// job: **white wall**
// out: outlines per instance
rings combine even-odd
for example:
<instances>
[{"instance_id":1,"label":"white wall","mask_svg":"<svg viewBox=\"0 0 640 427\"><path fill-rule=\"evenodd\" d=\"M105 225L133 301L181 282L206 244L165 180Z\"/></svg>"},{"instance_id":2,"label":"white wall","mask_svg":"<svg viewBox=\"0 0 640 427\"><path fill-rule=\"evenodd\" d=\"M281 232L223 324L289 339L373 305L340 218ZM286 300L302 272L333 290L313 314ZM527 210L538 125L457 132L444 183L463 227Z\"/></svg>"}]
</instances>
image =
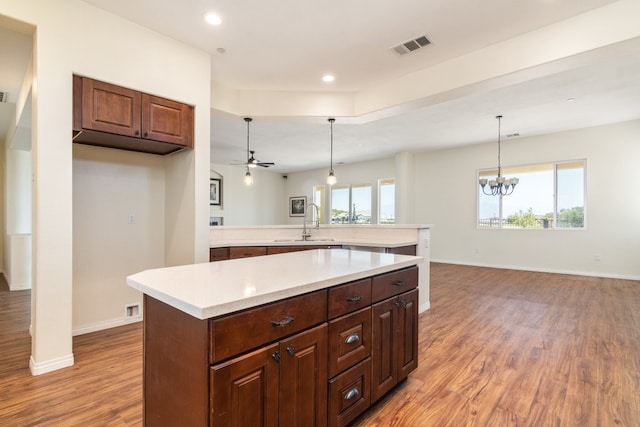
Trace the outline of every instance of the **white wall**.
<instances>
[{"instance_id":1,"label":"white wall","mask_svg":"<svg viewBox=\"0 0 640 427\"><path fill-rule=\"evenodd\" d=\"M415 218L417 222L433 223L431 257L435 261L546 271L640 279L640 198L634 188L640 181L640 169L637 164L640 154L640 120L617 124L527 138L508 140L502 147L502 165L519 165L561 160L587 158L587 173L586 230L481 230L476 228L477 169L495 167L496 143L456 149L415 154L415 177L417 185L415 195L416 205ZM448 182L446 187L441 186L444 179ZM594 256L599 256L600 262L594 261Z\"/></svg>"},{"instance_id":2,"label":"white wall","mask_svg":"<svg viewBox=\"0 0 640 427\"><path fill-rule=\"evenodd\" d=\"M129 320L140 319L125 319L125 305L138 304L142 310L142 295L126 285L123 277L150 268L164 266L165 235L164 231L165 213L165 177L164 158L160 156L75 144L73 148L73 284L73 331L77 334L119 325ZM134 215L134 223L129 223L129 215Z\"/></svg>"},{"instance_id":3,"label":"white wall","mask_svg":"<svg viewBox=\"0 0 640 427\"><path fill-rule=\"evenodd\" d=\"M393 158L377 160L347 165L334 166L334 171L337 178L337 185L364 184L368 183L372 185L373 195L372 212L377 211L377 189L378 179L391 178L395 178L395 166ZM314 186L326 185L326 179L329 171L328 167L326 168L288 174L286 188L285 203L288 203L288 198L298 196L306 196L308 204L313 201L312 192ZM329 218L329 208L330 190L328 185L326 188L326 201L324 207L324 218ZM293 217L289 219L287 210L287 220L286 224L301 224L301 218Z\"/></svg>"},{"instance_id":4,"label":"white wall","mask_svg":"<svg viewBox=\"0 0 640 427\"><path fill-rule=\"evenodd\" d=\"M285 194L286 181L281 174L258 168L252 168L251 172L254 178L254 184L250 186L244 184L243 179L246 171L244 167L212 163L210 167L213 172L210 177L218 178L222 177L222 206L210 206L210 217L223 217L223 225L272 225L285 224L287 219L287 208Z\"/></svg>"},{"instance_id":5,"label":"white wall","mask_svg":"<svg viewBox=\"0 0 640 427\"><path fill-rule=\"evenodd\" d=\"M30 365L33 373L42 373L72 364L73 292L73 227L73 174L71 133L72 115L72 74L75 73L187 103L195 106L195 150L166 157L165 162L165 223L159 233L165 233L165 264L204 261L208 258L208 208L207 203L209 162L210 58L208 54L126 21L78 0L5 0L0 7L0 13L36 26L34 54L33 117L34 192L33 207L34 234L33 243L32 352ZM99 277L94 284L101 286Z\"/></svg>"}]
</instances>

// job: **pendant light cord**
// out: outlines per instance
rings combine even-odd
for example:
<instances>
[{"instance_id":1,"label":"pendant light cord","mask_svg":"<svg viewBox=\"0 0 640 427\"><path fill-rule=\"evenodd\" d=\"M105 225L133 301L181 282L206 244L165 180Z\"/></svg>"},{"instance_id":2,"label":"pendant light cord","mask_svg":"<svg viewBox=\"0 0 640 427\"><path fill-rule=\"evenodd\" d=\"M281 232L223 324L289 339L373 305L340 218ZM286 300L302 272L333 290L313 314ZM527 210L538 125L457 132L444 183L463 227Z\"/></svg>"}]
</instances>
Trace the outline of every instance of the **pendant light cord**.
<instances>
[{"instance_id":1,"label":"pendant light cord","mask_svg":"<svg viewBox=\"0 0 640 427\"><path fill-rule=\"evenodd\" d=\"M333 123L335 122L335 118L329 118L328 120L330 123L330 173L333 173Z\"/></svg>"},{"instance_id":2,"label":"pendant light cord","mask_svg":"<svg viewBox=\"0 0 640 427\"><path fill-rule=\"evenodd\" d=\"M499 123L498 126L498 177L501 177L501 119L502 117L503 116L499 115L495 117L497 118Z\"/></svg>"}]
</instances>

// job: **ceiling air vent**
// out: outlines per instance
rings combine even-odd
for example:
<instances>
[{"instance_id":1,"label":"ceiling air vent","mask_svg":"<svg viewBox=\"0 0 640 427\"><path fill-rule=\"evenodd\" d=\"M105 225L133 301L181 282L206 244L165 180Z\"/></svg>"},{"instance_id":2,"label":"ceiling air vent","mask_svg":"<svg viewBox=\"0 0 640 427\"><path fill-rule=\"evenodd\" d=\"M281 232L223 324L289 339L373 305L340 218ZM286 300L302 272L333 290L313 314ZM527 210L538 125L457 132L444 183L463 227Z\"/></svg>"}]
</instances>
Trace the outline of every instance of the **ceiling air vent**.
<instances>
[{"instance_id":1,"label":"ceiling air vent","mask_svg":"<svg viewBox=\"0 0 640 427\"><path fill-rule=\"evenodd\" d=\"M398 54L403 55L417 50L431 44L430 40L426 36L425 34L414 39L405 42L391 48Z\"/></svg>"},{"instance_id":2,"label":"ceiling air vent","mask_svg":"<svg viewBox=\"0 0 640 427\"><path fill-rule=\"evenodd\" d=\"M7 102L8 94L5 92L0 91L0 103L5 103Z\"/></svg>"}]
</instances>

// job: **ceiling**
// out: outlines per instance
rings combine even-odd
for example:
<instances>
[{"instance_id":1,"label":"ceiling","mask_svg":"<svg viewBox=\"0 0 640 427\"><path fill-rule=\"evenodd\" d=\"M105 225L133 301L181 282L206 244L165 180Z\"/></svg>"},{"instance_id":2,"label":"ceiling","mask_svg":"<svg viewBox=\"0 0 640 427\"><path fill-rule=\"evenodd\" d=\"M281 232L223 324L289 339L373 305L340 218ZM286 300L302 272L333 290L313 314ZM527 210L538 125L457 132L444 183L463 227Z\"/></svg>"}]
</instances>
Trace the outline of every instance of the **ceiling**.
<instances>
[{"instance_id":1,"label":"ceiling","mask_svg":"<svg viewBox=\"0 0 640 427\"><path fill-rule=\"evenodd\" d=\"M465 0L361 0L312 2L301 0L192 0L179 2L165 0L83 0L90 4L207 52L211 54L212 81L240 90L267 93L282 91L305 94L353 94L374 90L398 79L526 34L615 2L611 0L487 0L481 2ZM334 162L350 163L387 157L403 151L417 152L494 141L497 135L496 114L503 114L502 134L518 133L523 137L640 118L640 40L632 39L581 56L579 61L567 57L565 65L545 72L506 76L472 88L462 88L436 101L414 103L361 117L338 116L334 128ZM302 116L262 114L254 117L251 127L251 144L258 159L277 163L268 170L284 173L327 166L329 154L329 128L326 115ZM211 109L211 156L214 163L232 163L246 159L246 125L241 114ZM390 48L425 33L433 44L401 57ZM204 23L203 16L210 11L218 13L224 22L213 28ZM334 83L324 83L320 77L327 72L336 76ZM2 83L2 69L8 67L3 55L0 77Z\"/></svg>"}]
</instances>

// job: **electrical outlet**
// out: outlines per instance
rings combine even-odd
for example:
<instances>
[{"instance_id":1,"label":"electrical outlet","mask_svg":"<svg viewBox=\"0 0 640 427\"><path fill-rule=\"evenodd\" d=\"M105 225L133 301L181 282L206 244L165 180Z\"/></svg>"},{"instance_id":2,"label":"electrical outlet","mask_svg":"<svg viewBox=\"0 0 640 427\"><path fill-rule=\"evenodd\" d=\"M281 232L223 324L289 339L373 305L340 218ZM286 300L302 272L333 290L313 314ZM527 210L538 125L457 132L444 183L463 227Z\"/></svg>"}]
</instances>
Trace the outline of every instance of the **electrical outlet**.
<instances>
[{"instance_id":1,"label":"electrical outlet","mask_svg":"<svg viewBox=\"0 0 640 427\"><path fill-rule=\"evenodd\" d=\"M601 260L599 255L594 255L593 257L593 261L596 262L600 262Z\"/></svg>"},{"instance_id":2,"label":"electrical outlet","mask_svg":"<svg viewBox=\"0 0 640 427\"><path fill-rule=\"evenodd\" d=\"M128 224L135 224L136 222L136 217L134 213L129 213L128 216Z\"/></svg>"},{"instance_id":3,"label":"electrical outlet","mask_svg":"<svg viewBox=\"0 0 640 427\"><path fill-rule=\"evenodd\" d=\"M140 305L138 304L131 304L125 306L125 318L135 318L140 317Z\"/></svg>"}]
</instances>

